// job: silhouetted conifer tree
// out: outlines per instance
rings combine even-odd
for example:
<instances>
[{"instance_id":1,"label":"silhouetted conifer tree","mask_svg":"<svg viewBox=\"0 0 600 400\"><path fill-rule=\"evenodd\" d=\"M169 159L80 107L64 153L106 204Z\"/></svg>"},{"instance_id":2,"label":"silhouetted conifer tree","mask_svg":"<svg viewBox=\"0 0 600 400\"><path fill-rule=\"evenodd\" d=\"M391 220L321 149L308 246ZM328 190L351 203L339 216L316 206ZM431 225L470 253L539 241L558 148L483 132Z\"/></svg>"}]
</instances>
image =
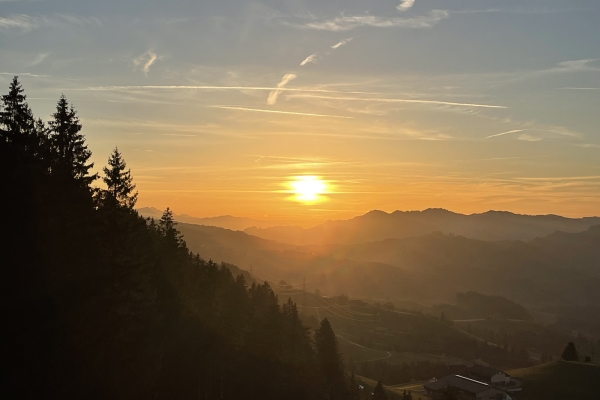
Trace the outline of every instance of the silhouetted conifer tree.
<instances>
[{"instance_id":1,"label":"silhouetted conifer tree","mask_svg":"<svg viewBox=\"0 0 600 400\"><path fill-rule=\"evenodd\" d=\"M345 385L345 381L343 361L338 349L338 344L337 339L329 321L325 317L322 321L319 328L315 334L315 344L319 364L322 376L324 380L326 391L330 393L330 398L334 399L343 398L348 394Z\"/></svg>"},{"instance_id":2,"label":"silhouetted conifer tree","mask_svg":"<svg viewBox=\"0 0 600 400\"><path fill-rule=\"evenodd\" d=\"M136 186L133 182L130 170L126 170L126 163L116 146L108 161L108 166L103 169L105 176L102 178L107 187L104 201L108 203L114 203L114 207L120 207L128 209L133 209L137 201L138 192L134 192Z\"/></svg>"},{"instance_id":3,"label":"silhouetted conifer tree","mask_svg":"<svg viewBox=\"0 0 600 400\"><path fill-rule=\"evenodd\" d=\"M49 122L51 133L52 146L55 152L55 162L53 166L53 173L64 179L70 178L81 188L87 188L97 177L97 175L90 175L89 170L93 167L93 163L88 163L92 153L87 147L84 136L80 132L82 127L74 107L70 106L65 96L63 94L57 104L56 111L52 116L53 119Z\"/></svg>"},{"instance_id":4,"label":"silhouetted conifer tree","mask_svg":"<svg viewBox=\"0 0 600 400\"><path fill-rule=\"evenodd\" d=\"M562 359L566 361L579 361L579 357L574 343L570 341L564 350L561 356Z\"/></svg>"},{"instance_id":5,"label":"silhouetted conifer tree","mask_svg":"<svg viewBox=\"0 0 600 400\"><path fill-rule=\"evenodd\" d=\"M387 400L387 394L384 387L383 386L381 381L378 381L378 382L374 389L373 396L373 400Z\"/></svg>"},{"instance_id":6,"label":"silhouetted conifer tree","mask_svg":"<svg viewBox=\"0 0 600 400\"><path fill-rule=\"evenodd\" d=\"M21 158L26 154L31 152L34 143L33 136L35 122L31 110L28 105L21 84L15 75L10 85L8 94L2 96L1 102L0 121L0 141L7 144L13 149L13 153Z\"/></svg>"},{"instance_id":7,"label":"silhouetted conifer tree","mask_svg":"<svg viewBox=\"0 0 600 400\"><path fill-rule=\"evenodd\" d=\"M158 226L161 233L165 239L167 245L172 249L179 249L185 247L185 242L180 232L175 228L177 224L174 220L173 216L173 212L168 207L163 213L162 217L159 221Z\"/></svg>"}]
</instances>

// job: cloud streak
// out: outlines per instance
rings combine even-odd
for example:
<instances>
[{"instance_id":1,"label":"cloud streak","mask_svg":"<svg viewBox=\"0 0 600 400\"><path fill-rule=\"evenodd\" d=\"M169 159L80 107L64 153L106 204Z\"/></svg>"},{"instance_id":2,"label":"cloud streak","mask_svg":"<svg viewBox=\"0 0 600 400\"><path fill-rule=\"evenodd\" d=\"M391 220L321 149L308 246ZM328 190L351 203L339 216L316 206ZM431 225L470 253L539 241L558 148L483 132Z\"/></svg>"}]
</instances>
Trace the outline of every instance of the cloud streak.
<instances>
[{"instance_id":1,"label":"cloud streak","mask_svg":"<svg viewBox=\"0 0 600 400\"><path fill-rule=\"evenodd\" d=\"M341 31L347 31L366 26L381 28L431 28L442 20L449 17L450 13L445 10L434 10L426 15L407 18L388 18L369 15L355 16L342 16L327 20L318 22L310 22L298 26L301 28L332 31L334 32Z\"/></svg>"},{"instance_id":2,"label":"cloud streak","mask_svg":"<svg viewBox=\"0 0 600 400\"><path fill-rule=\"evenodd\" d=\"M414 6L415 0L401 0L399 5L396 7L398 11L399 11L403 12L408 10Z\"/></svg>"},{"instance_id":3,"label":"cloud streak","mask_svg":"<svg viewBox=\"0 0 600 400\"><path fill-rule=\"evenodd\" d=\"M405 99L385 98L371 98L349 97L335 97L331 96L309 95L297 95L294 97L300 97L324 99L335 100L362 101L370 102L393 103L406 103L425 104L440 105L482 108L501 109L506 109L509 108L505 106L469 103L463 103L442 101L430 100Z\"/></svg>"},{"instance_id":4,"label":"cloud streak","mask_svg":"<svg viewBox=\"0 0 600 400\"><path fill-rule=\"evenodd\" d=\"M269 93L267 100L267 104L272 105L276 104L278 98L282 91L281 89L285 87L288 83L297 77L297 75L293 74L289 73L291 74L286 74L282 77L281 81L277 84L277 88Z\"/></svg>"},{"instance_id":5,"label":"cloud streak","mask_svg":"<svg viewBox=\"0 0 600 400\"><path fill-rule=\"evenodd\" d=\"M339 42L332 46L331 47L332 49L336 49L347 44L348 43L352 40L354 39L352 38L348 38Z\"/></svg>"},{"instance_id":6,"label":"cloud streak","mask_svg":"<svg viewBox=\"0 0 600 400\"><path fill-rule=\"evenodd\" d=\"M253 108L242 107L234 106L209 106L207 107L214 108L232 110L246 111L255 112L267 113L280 114L291 115L306 116L321 117L334 118L351 119L354 117L334 115L322 114L310 113L294 112L273 110L269 110Z\"/></svg>"},{"instance_id":7,"label":"cloud streak","mask_svg":"<svg viewBox=\"0 0 600 400\"><path fill-rule=\"evenodd\" d=\"M521 134L518 138L518 140L531 142L535 142L543 140L540 137L534 136L527 134Z\"/></svg>"},{"instance_id":8,"label":"cloud streak","mask_svg":"<svg viewBox=\"0 0 600 400\"><path fill-rule=\"evenodd\" d=\"M98 18L89 18L63 14L55 14L50 16L36 17L24 14L16 14L5 17L0 17L0 30L19 30L23 32L28 32L45 27L61 28L66 25L85 26L103 26L103 24Z\"/></svg>"},{"instance_id":9,"label":"cloud streak","mask_svg":"<svg viewBox=\"0 0 600 400\"><path fill-rule=\"evenodd\" d=\"M150 71L150 69L155 63L159 58L156 53L149 49L148 51L133 60L134 66L134 71L141 69L147 76Z\"/></svg>"},{"instance_id":10,"label":"cloud streak","mask_svg":"<svg viewBox=\"0 0 600 400\"><path fill-rule=\"evenodd\" d=\"M108 91L125 90L125 91L140 90L214 90L263 91L271 91L278 90L282 91L299 92L333 93L342 94L369 94L374 95L381 94L378 92L351 91L342 91L323 89L299 88L270 87L250 86L235 86L187 85L131 85L127 86L100 86L75 89L72 90L89 91Z\"/></svg>"},{"instance_id":11,"label":"cloud streak","mask_svg":"<svg viewBox=\"0 0 600 400\"><path fill-rule=\"evenodd\" d=\"M525 130L521 129L517 129L519 130L513 130L496 134L491 135L486 137L486 139L493 138L493 137L497 137L513 133L523 132Z\"/></svg>"},{"instance_id":12,"label":"cloud streak","mask_svg":"<svg viewBox=\"0 0 600 400\"><path fill-rule=\"evenodd\" d=\"M31 63L30 62L29 67L37 66L38 65L42 63L49 55L48 53L44 53L37 56L35 60Z\"/></svg>"},{"instance_id":13,"label":"cloud streak","mask_svg":"<svg viewBox=\"0 0 600 400\"><path fill-rule=\"evenodd\" d=\"M309 63L317 64L317 58L318 54L316 53L314 53L305 58L300 64L300 66L304 66Z\"/></svg>"}]
</instances>

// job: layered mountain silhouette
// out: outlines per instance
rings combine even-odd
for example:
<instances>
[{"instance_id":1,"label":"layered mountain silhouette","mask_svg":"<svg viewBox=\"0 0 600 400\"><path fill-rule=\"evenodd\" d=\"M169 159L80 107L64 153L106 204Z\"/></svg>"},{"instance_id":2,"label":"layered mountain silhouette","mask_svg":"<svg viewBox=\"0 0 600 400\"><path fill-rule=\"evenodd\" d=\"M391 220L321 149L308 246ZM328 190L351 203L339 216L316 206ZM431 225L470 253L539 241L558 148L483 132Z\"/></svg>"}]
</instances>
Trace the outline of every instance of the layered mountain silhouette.
<instances>
[{"instance_id":1,"label":"layered mountain silhouette","mask_svg":"<svg viewBox=\"0 0 600 400\"><path fill-rule=\"evenodd\" d=\"M485 241L436 232L417 237L393 238L366 243L296 246L255 237L242 232L234 232L214 227L180 224L179 228L184 234L190 249L216 261L231 262L245 269L253 269L255 277L275 282L284 279L291 283L299 283L304 277L310 290L316 288L331 295L345 293L355 297L394 298L432 303L453 301L457 292L474 291L490 295L500 295L529 306L544 307L559 304L587 305L600 303L600 295L597 289L600 285L600 225L578 233L559 232L529 241Z\"/></svg>"},{"instance_id":2,"label":"layered mountain silhouette","mask_svg":"<svg viewBox=\"0 0 600 400\"><path fill-rule=\"evenodd\" d=\"M291 227L286 226L262 228L258 226L247 228L245 232L258 237L298 245L337 243L353 244L377 241L392 238L402 238L420 236L434 232L459 235L469 238L483 240L528 240L548 235L557 231L570 232L580 232L600 223L600 217L591 217L575 219L552 215L529 216L499 211L490 211L480 214L463 215L442 209L428 209L423 211L397 211L390 213L375 211L347 220L329 221L311 228Z\"/></svg>"},{"instance_id":3,"label":"layered mountain silhouette","mask_svg":"<svg viewBox=\"0 0 600 400\"><path fill-rule=\"evenodd\" d=\"M174 214L175 220L179 222L194 224L219 227L232 230L243 230L250 227L267 228L277 224L275 223L243 217L237 217L229 215L202 218L190 216L186 214ZM163 211L157 209L153 207L146 207L137 209L138 213L143 216L158 219L162 216Z\"/></svg>"}]
</instances>

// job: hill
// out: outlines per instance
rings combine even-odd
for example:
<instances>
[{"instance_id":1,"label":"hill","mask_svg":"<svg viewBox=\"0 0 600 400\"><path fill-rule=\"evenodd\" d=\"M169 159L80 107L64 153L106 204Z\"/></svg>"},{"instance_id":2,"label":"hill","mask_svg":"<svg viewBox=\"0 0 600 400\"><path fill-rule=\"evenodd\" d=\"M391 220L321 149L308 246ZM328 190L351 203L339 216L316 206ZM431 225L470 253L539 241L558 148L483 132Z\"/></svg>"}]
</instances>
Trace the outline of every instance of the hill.
<instances>
[{"instance_id":1,"label":"hill","mask_svg":"<svg viewBox=\"0 0 600 400\"><path fill-rule=\"evenodd\" d=\"M463 215L442 209L428 209L423 211L395 211L391 213L380 211L373 211L349 220L329 221L311 228L291 227L284 226L264 228L257 227L247 228L245 232L259 237L297 245L307 245L335 243L351 244L378 241L390 238L404 238L423 235L438 231L443 233L459 235L469 238L489 241L496 240L529 240L561 231L572 233L583 231L594 225L600 224L600 217L594 217L574 219L553 215L543 215L535 216L514 214L509 212L491 211L480 214Z\"/></svg>"},{"instance_id":2,"label":"hill","mask_svg":"<svg viewBox=\"0 0 600 400\"><path fill-rule=\"evenodd\" d=\"M296 281L306 278L309 290L317 288L328 294L346 293L355 297L368 297L410 300L430 303L453 302L457 292L473 291L488 295L499 295L526 305L537 306L593 305L600 302L600 295L595 289L600 283L600 227L594 227L580 233L558 233L528 242L516 241L491 242L435 233L413 238L395 239L352 245L296 246L263 239L241 232L189 224L178 224L191 250L217 262L227 261L247 270L254 268L254 272L277 283L281 279Z\"/></svg>"},{"instance_id":3,"label":"hill","mask_svg":"<svg viewBox=\"0 0 600 400\"><path fill-rule=\"evenodd\" d=\"M229 215L202 218L190 216L186 214L174 214L175 221L186 223L210 226L214 226L232 230L243 230L252 227L267 228L275 225L275 223L259 220L243 217L237 217ZM162 211L152 207L137 208L138 213L143 216L158 219L162 216Z\"/></svg>"},{"instance_id":4,"label":"hill","mask_svg":"<svg viewBox=\"0 0 600 400\"><path fill-rule=\"evenodd\" d=\"M530 308L543 309L558 317L559 329L569 331L577 330L590 337L600 337L600 331L596 322L594 308L600 301L600 294L596 289L600 284L600 227L593 227L581 233L557 233L527 242L517 241L504 241L492 242L436 233L411 238L395 239L352 245L297 246L255 237L246 233L211 227L179 223L178 228L182 231L191 250L217 262L226 261L252 272L257 279L273 282L285 280L299 287L304 278L309 292L318 289L324 294L334 295L344 293L357 298L370 298L397 303L406 300L432 305L436 303L453 303L458 292L475 292L487 295L501 296ZM481 312L462 315L446 314L454 320L485 316ZM515 319L529 319L521 310L521 315L509 314L485 313ZM441 309L434 314L440 316Z\"/></svg>"},{"instance_id":5,"label":"hill","mask_svg":"<svg viewBox=\"0 0 600 400\"><path fill-rule=\"evenodd\" d=\"M589 400L597 400L600 396L600 366L590 364L576 363L560 361L546 364L539 365L534 367L509 371L510 375L523 382L523 391L518 397L519 400L561 400L566 399Z\"/></svg>"}]
</instances>

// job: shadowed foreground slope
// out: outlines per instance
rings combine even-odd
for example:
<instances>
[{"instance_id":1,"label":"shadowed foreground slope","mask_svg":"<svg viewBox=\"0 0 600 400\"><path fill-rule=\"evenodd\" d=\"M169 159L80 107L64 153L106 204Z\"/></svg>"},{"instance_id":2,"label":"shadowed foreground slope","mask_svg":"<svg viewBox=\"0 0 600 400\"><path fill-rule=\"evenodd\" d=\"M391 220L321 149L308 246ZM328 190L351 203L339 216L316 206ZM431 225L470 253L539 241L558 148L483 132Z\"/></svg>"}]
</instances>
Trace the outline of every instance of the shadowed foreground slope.
<instances>
[{"instance_id":1,"label":"shadowed foreground slope","mask_svg":"<svg viewBox=\"0 0 600 400\"><path fill-rule=\"evenodd\" d=\"M523 382L523 392L517 396L519 400L598 400L600 397L600 366L591 364L560 361L540 365L533 367L509 371L510 375Z\"/></svg>"}]
</instances>

